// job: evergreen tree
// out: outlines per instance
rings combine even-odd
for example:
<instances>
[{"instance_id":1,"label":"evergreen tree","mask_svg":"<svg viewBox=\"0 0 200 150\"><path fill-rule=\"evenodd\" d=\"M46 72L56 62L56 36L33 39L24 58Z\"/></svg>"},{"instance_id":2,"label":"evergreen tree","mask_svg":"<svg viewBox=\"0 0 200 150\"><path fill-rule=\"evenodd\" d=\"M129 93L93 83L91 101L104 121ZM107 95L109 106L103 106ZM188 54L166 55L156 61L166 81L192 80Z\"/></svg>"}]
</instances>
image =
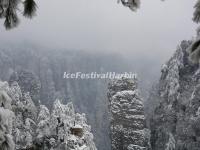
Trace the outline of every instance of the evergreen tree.
<instances>
[{"instance_id":1,"label":"evergreen tree","mask_svg":"<svg viewBox=\"0 0 200 150\"><path fill-rule=\"evenodd\" d=\"M129 7L132 11L136 11L140 6L140 0L121 0L121 2L125 7ZM118 2L120 2L119 0Z\"/></svg>"},{"instance_id":2,"label":"evergreen tree","mask_svg":"<svg viewBox=\"0 0 200 150\"><path fill-rule=\"evenodd\" d=\"M8 95L7 93L8 89L8 83L4 82L0 82L0 149L3 150L14 150L15 146L12 135L12 132L13 128L12 123L14 118L14 114L11 109L11 99Z\"/></svg>"},{"instance_id":3,"label":"evergreen tree","mask_svg":"<svg viewBox=\"0 0 200 150\"><path fill-rule=\"evenodd\" d=\"M0 19L4 19L4 25L6 29L10 29L17 26L19 23L18 13L22 11L20 10L19 9L19 4L22 3L23 7L23 16L27 18L31 18L36 15L37 6L34 0L26 0L22 1L18 0L0 0ZM140 0L118 0L118 3L121 2L123 6L130 8L132 11L136 11L140 6ZM199 23L200 21L200 0L197 0L197 2L194 7L195 9L193 17L193 21L197 23ZM165 0L161 0L163 1Z\"/></svg>"},{"instance_id":4,"label":"evergreen tree","mask_svg":"<svg viewBox=\"0 0 200 150\"><path fill-rule=\"evenodd\" d=\"M23 16L26 17L31 18L35 15L36 11L36 4L34 0L26 0L22 1L18 0L0 0L0 19L4 19L4 25L6 29L10 29L17 26L19 22L18 13L22 10L19 10L19 4L22 3L23 5Z\"/></svg>"},{"instance_id":5,"label":"evergreen tree","mask_svg":"<svg viewBox=\"0 0 200 150\"><path fill-rule=\"evenodd\" d=\"M195 9L193 16L193 21L197 23L199 23L200 21L200 0L197 0L197 1L194 7Z\"/></svg>"}]
</instances>

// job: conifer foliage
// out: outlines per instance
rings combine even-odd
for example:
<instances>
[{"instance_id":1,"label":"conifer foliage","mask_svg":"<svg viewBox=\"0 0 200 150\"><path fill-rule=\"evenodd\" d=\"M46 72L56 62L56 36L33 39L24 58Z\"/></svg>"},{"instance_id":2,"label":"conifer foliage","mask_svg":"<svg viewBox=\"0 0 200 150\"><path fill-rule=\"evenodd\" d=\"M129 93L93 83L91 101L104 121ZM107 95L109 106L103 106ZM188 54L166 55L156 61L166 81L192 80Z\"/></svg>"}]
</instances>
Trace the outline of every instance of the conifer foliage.
<instances>
[{"instance_id":1,"label":"conifer foliage","mask_svg":"<svg viewBox=\"0 0 200 150\"><path fill-rule=\"evenodd\" d=\"M72 102L66 105L62 104L60 100L55 100L52 111L49 111L45 105L41 105L37 107L32 100L29 92L23 93L17 82L14 81L9 87L7 82L0 82L0 150L96 150L96 147L93 141L93 135L91 132L91 127L87 123L86 119L85 114L80 114L75 112Z\"/></svg>"},{"instance_id":2,"label":"conifer foliage","mask_svg":"<svg viewBox=\"0 0 200 150\"><path fill-rule=\"evenodd\" d=\"M22 1L18 0L0 0L0 19L4 19L4 25L6 29L10 29L17 26L19 24L19 20L18 15L21 11L19 5L21 4L23 7L22 13L24 17L31 18L36 15L37 5L35 1L33 0L26 0ZM130 8L132 11L136 11L140 6L140 0L118 0L118 3L121 2L123 6ZM200 21L200 0L197 0L197 1L194 7L195 9L193 17L193 21L197 23L199 23ZM163 1L165 0L161 0Z\"/></svg>"},{"instance_id":3,"label":"conifer foliage","mask_svg":"<svg viewBox=\"0 0 200 150\"><path fill-rule=\"evenodd\" d=\"M19 19L18 14L21 13L20 7L20 3L23 7L22 13L24 17L31 18L36 15L36 10L37 6L34 0L26 0L22 1L18 0L0 0L0 19L4 19L4 25L6 29L10 29L16 27L19 23Z\"/></svg>"}]
</instances>

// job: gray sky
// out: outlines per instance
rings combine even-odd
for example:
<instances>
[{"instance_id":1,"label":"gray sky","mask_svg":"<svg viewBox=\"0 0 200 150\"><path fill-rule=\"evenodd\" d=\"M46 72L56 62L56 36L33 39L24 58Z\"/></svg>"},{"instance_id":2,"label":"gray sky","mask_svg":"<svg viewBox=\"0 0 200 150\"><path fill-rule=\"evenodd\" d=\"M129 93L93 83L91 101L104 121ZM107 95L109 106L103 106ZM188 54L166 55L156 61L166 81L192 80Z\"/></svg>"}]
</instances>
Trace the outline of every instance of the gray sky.
<instances>
[{"instance_id":1,"label":"gray sky","mask_svg":"<svg viewBox=\"0 0 200 150\"><path fill-rule=\"evenodd\" d=\"M33 43L54 48L80 49L108 51L119 51L125 54L141 55L145 54L148 56L160 56L160 58L167 59L174 51L182 39L191 39L195 34L196 24L192 23L193 6L196 0L166 0L164 3L159 0L142 0L141 8L135 13L124 7L120 4L117 4L117 0L37 0L38 6L39 8L36 17L32 20L21 19L19 27L10 31L5 31L4 27L2 27L2 19L0 22L1 23L0 30L0 43L21 43L26 42Z\"/></svg>"}]
</instances>

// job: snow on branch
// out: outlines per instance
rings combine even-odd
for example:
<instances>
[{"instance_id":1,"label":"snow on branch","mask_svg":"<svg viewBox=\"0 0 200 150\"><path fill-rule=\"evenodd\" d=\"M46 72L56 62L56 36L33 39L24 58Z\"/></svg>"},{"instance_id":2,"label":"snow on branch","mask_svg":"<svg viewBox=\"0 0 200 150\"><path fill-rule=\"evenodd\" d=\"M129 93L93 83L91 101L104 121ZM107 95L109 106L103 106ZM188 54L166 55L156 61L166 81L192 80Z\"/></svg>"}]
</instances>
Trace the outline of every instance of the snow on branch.
<instances>
[{"instance_id":1,"label":"snow on branch","mask_svg":"<svg viewBox=\"0 0 200 150\"><path fill-rule=\"evenodd\" d=\"M193 20L194 22L199 23L200 21L200 0L198 0L194 7L195 9L193 16Z\"/></svg>"},{"instance_id":2,"label":"snow on branch","mask_svg":"<svg viewBox=\"0 0 200 150\"><path fill-rule=\"evenodd\" d=\"M122 0L118 1L118 2L122 1L121 2L125 7L129 7L132 11L136 11L140 6L140 0Z\"/></svg>"}]
</instances>

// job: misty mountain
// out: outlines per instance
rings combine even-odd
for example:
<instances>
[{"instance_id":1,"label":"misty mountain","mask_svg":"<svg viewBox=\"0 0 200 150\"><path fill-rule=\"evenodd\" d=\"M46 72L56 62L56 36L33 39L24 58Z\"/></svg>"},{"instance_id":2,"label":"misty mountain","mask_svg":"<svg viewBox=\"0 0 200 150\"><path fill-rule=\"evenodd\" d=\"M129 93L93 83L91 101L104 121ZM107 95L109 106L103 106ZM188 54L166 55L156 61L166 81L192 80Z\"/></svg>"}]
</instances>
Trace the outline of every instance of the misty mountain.
<instances>
[{"instance_id":1,"label":"misty mountain","mask_svg":"<svg viewBox=\"0 0 200 150\"><path fill-rule=\"evenodd\" d=\"M151 107L154 102L154 108L151 108L153 111L152 119L150 121L151 136L151 140L152 150L198 150L200 145L200 131L199 124L200 118L199 113L200 107L199 96L199 76L200 78L199 64L193 64L189 58L189 54L187 50L193 42L191 41L182 41L173 55L162 68L162 73L158 84L151 94L149 104Z\"/></svg>"},{"instance_id":2,"label":"misty mountain","mask_svg":"<svg viewBox=\"0 0 200 150\"><path fill-rule=\"evenodd\" d=\"M94 135L96 146L102 150L109 150L110 148L109 130L108 109L108 104L106 95L108 80L100 79L64 79L63 76L64 72L72 73L79 72L87 73L94 72L100 73L113 72L119 73L130 72L137 72L139 75L142 74L139 78L140 87L143 95L147 98L147 91L150 87L154 76L158 76L156 69L150 67L153 62L145 58L141 58L138 63L138 56L130 57L125 57L119 54L94 52L88 51L66 50L52 50L31 46L24 45L24 46L12 46L4 48L0 51L0 71L1 69L0 79L4 81L9 81L10 84L15 81L19 84L23 92L30 92L30 95L36 105L42 104L51 109L54 101L58 97L65 104L69 102L73 102L75 109L79 112L86 113L89 124L91 124ZM150 70L150 72L147 66L148 63ZM139 64L142 67L138 67Z\"/></svg>"}]
</instances>

